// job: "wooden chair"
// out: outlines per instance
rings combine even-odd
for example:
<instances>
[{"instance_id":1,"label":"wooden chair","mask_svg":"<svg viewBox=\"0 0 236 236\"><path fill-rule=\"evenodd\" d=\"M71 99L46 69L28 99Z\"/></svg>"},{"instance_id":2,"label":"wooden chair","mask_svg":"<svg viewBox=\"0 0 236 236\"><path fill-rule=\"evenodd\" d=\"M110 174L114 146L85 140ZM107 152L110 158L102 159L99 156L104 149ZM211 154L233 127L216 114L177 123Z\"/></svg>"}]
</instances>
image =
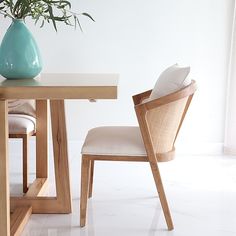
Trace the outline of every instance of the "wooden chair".
<instances>
[{"instance_id":1,"label":"wooden chair","mask_svg":"<svg viewBox=\"0 0 236 236\"><path fill-rule=\"evenodd\" d=\"M9 138L17 138L22 139L22 146L23 168L22 172L23 174L23 193L26 193L28 190L28 166L29 146L29 140L31 136L35 136L36 134L36 119L33 117L28 115L20 114L10 114L8 115L9 125Z\"/></svg>"},{"instance_id":2,"label":"wooden chair","mask_svg":"<svg viewBox=\"0 0 236 236\"><path fill-rule=\"evenodd\" d=\"M99 127L89 131L82 148L82 160L81 183L80 216L80 227L85 226L86 220L87 198L92 196L94 165L95 161L134 161L149 162L161 203L167 225L169 230L174 229L171 216L163 186L158 166L158 162L169 161L173 159L175 151L174 144L185 116L196 88L195 80L190 85L173 93L151 101L144 102L142 101L150 95L152 90L133 96L134 106L139 125L139 127Z\"/></svg>"},{"instance_id":3,"label":"wooden chair","mask_svg":"<svg viewBox=\"0 0 236 236\"><path fill-rule=\"evenodd\" d=\"M42 185L42 180L46 180L48 176L47 169L48 171L47 156L47 132L48 128L47 121L47 100L34 100L35 105L30 104L30 100L25 106L15 107L9 109L8 119L9 121L9 138L15 138L22 139L22 145L23 171L22 169L23 177L23 193L27 193L29 189L28 176L28 167L29 145L29 141L31 136L36 136L36 182L36 186L38 180L39 185ZM13 103L16 102L16 104L21 103L17 101L13 101Z\"/></svg>"}]
</instances>

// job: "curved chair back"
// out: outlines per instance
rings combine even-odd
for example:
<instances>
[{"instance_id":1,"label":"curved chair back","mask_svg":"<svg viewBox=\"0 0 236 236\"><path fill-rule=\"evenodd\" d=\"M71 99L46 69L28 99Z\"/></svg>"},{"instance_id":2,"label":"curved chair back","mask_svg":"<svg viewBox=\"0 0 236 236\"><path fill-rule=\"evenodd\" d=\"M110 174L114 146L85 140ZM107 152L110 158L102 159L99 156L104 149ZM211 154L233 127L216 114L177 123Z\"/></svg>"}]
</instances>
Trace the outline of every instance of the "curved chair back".
<instances>
[{"instance_id":1,"label":"curved chair back","mask_svg":"<svg viewBox=\"0 0 236 236\"><path fill-rule=\"evenodd\" d=\"M193 80L190 85L178 91L154 100L142 103L142 95L137 100L134 95L135 109L143 139L145 147L149 157L155 161L168 161L174 159L174 150L175 152L174 144L183 121L189 106L194 93L196 90L196 84ZM148 91L147 96L152 91Z\"/></svg>"}]
</instances>

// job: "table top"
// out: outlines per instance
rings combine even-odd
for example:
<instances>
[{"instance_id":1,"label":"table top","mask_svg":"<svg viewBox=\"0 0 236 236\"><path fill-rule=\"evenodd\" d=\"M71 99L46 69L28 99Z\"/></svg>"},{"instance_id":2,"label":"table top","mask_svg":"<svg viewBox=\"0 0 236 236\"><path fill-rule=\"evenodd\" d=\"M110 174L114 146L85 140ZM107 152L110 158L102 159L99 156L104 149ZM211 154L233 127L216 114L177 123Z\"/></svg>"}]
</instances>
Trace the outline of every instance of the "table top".
<instances>
[{"instance_id":1,"label":"table top","mask_svg":"<svg viewBox=\"0 0 236 236\"><path fill-rule=\"evenodd\" d=\"M117 74L79 74L47 73L49 74L44 73L34 79L16 80L7 80L0 75L0 99L113 99L117 98L117 90L119 75Z\"/></svg>"}]
</instances>

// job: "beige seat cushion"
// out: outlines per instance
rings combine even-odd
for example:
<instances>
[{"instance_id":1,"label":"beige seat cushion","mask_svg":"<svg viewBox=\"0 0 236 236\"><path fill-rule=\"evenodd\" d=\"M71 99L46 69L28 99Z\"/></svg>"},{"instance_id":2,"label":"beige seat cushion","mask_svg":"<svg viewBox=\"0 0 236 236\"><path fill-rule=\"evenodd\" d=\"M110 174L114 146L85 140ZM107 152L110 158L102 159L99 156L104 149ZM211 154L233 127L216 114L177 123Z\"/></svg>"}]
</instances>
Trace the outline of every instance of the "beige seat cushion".
<instances>
[{"instance_id":1,"label":"beige seat cushion","mask_svg":"<svg viewBox=\"0 0 236 236\"><path fill-rule=\"evenodd\" d=\"M108 126L106 127L100 127L91 129L88 133L81 151L82 154L99 155L134 156L146 156L146 152L141 135L139 127L125 126Z\"/></svg>"},{"instance_id":2,"label":"beige seat cushion","mask_svg":"<svg viewBox=\"0 0 236 236\"><path fill-rule=\"evenodd\" d=\"M8 117L9 130L9 134L27 134L33 132L31 131L35 132L36 130L36 119L33 117L28 115L16 114L9 114Z\"/></svg>"}]
</instances>

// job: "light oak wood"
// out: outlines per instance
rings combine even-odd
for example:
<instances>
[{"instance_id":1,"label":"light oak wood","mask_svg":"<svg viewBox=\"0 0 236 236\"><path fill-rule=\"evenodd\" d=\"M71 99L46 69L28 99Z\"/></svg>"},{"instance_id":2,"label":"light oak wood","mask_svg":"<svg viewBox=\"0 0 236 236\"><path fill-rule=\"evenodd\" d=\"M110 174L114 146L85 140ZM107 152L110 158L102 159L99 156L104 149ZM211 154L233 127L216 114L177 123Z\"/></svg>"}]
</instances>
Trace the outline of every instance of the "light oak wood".
<instances>
[{"instance_id":1,"label":"light oak wood","mask_svg":"<svg viewBox=\"0 0 236 236\"><path fill-rule=\"evenodd\" d=\"M67 141L66 122L65 113L64 100L51 100L50 102L52 133L53 142L54 162L55 170L56 190L58 199L61 203L65 210L65 213L71 213L71 203L70 186L69 167L68 158Z\"/></svg>"},{"instance_id":2,"label":"light oak wood","mask_svg":"<svg viewBox=\"0 0 236 236\"><path fill-rule=\"evenodd\" d=\"M174 228L170 212L164 190L158 165L158 161L156 157L159 154L172 152L174 149L174 144L186 113L193 95L196 90L196 84L194 80L190 85L176 92L171 94L152 101L135 105L135 109L141 132L152 172L156 186L160 199L166 222L169 230L171 230Z\"/></svg>"},{"instance_id":3,"label":"light oak wood","mask_svg":"<svg viewBox=\"0 0 236 236\"><path fill-rule=\"evenodd\" d=\"M9 134L9 138L18 138L22 139L22 151L23 163L22 167L23 167L22 171L23 175L23 193L26 193L28 190L28 164L29 156L28 158L29 152L29 140L31 136L35 135L35 132L30 132L26 134Z\"/></svg>"},{"instance_id":4,"label":"light oak wood","mask_svg":"<svg viewBox=\"0 0 236 236\"><path fill-rule=\"evenodd\" d=\"M42 194L45 190L46 186L47 188L48 179L46 178L36 178L33 183L29 186L29 188L27 192L24 196L27 197L33 197L42 195Z\"/></svg>"},{"instance_id":5,"label":"light oak wood","mask_svg":"<svg viewBox=\"0 0 236 236\"><path fill-rule=\"evenodd\" d=\"M121 161L138 162L147 162L148 160L147 156L132 156L132 158L129 157L131 156L116 156L94 155L90 155L85 157L91 160L91 161L95 160L104 161ZM174 159L175 149L174 147L171 151L164 153L158 153L156 154L156 158L158 162L165 162L170 161ZM91 170L92 175L94 171L93 169L92 169ZM93 165L95 164L94 162ZM91 165L92 167L92 164Z\"/></svg>"},{"instance_id":6,"label":"light oak wood","mask_svg":"<svg viewBox=\"0 0 236 236\"><path fill-rule=\"evenodd\" d=\"M25 135L23 135L23 191L25 194L28 190L28 160L29 154L28 150L29 142L29 135L27 134Z\"/></svg>"},{"instance_id":7,"label":"light oak wood","mask_svg":"<svg viewBox=\"0 0 236 236\"><path fill-rule=\"evenodd\" d=\"M89 192L89 188L90 170L90 166L91 162L90 160L86 158L82 158L82 163L81 176L83 176L83 178L81 181L81 190L80 207L80 225L81 227L85 226L86 222L87 201L88 200Z\"/></svg>"},{"instance_id":8,"label":"light oak wood","mask_svg":"<svg viewBox=\"0 0 236 236\"><path fill-rule=\"evenodd\" d=\"M6 94L6 90L4 90L2 94L4 99L21 99L24 97L24 99L38 99L36 100L48 99L53 100L53 99L57 100L64 99L116 99L117 97L117 87L115 86L97 87L93 87L87 86L89 87L71 87L63 88L65 87L59 88L43 87L39 89L40 88L36 87L30 91L29 87L23 88L22 87L20 92L18 88L13 88L9 89ZM0 94L2 90L0 86ZM25 93L23 97L22 93Z\"/></svg>"},{"instance_id":9,"label":"light oak wood","mask_svg":"<svg viewBox=\"0 0 236 236\"><path fill-rule=\"evenodd\" d=\"M48 176L48 115L47 100L36 100L36 178L47 178Z\"/></svg>"},{"instance_id":10,"label":"light oak wood","mask_svg":"<svg viewBox=\"0 0 236 236\"><path fill-rule=\"evenodd\" d=\"M10 214L9 195L9 190L8 161L8 127L7 106L7 102L4 100L0 100L0 154L0 235L3 236L9 236L10 234Z\"/></svg>"},{"instance_id":11,"label":"light oak wood","mask_svg":"<svg viewBox=\"0 0 236 236\"><path fill-rule=\"evenodd\" d=\"M14 211L17 207L26 206L32 206L32 212L36 214L62 214L69 213L71 212L65 211L65 207L62 204L57 197L52 197L38 196L36 197L10 197L11 201L10 208L11 206L11 211Z\"/></svg>"},{"instance_id":12,"label":"light oak wood","mask_svg":"<svg viewBox=\"0 0 236 236\"><path fill-rule=\"evenodd\" d=\"M148 90L146 91L141 93L133 96L133 101L135 106L136 105L141 104L143 100L149 97L152 91L153 90Z\"/></svg>"},{"instance_id":13,"label":"light oak wood","mask_svg":"<svg viewBox=\"0 0 236 236\"><path fill-rule=\"evenodd\" d=\"M118 74L42 74L41 78L37 79L25 80L6 80L0 76L0 93L2 98L7 99L39 99L37 100L51 99L113 99L117 98L117 94Z\"/></svg>"},{"instance_id":14,"label":"light oak wood","mask_svg":"<svg viewBox=\"0 0 236 236\"><path fill-rule=\"evenodd\" d=\"M38 110L36 115L37 125L36 129L37 133L36 137L37 147L36 172L37 178L29 188L24 197L10 197L10 205L11 211L15 210L19 207L26 207L31 206L33 213L71 213L71 204L70 187L66 129L64 103L64 99L113 99L117 98L117 94L118 74L43 74L40 79L26 80L7 80L0 76L0 99L35 99ZM0 207L3 206L0 215L0 235L10 235L10 222L9 205L8 173L7 164L7 136L8 130L5 129L7 122L7 110L2 105L6 106L5 101L0 104L0 146L1 150L0 155L0 173L1 177L0 181L5 184L0 185ZM47 123L46 119L47 115L43 111L47 112L46 103L47 98L51 100L50 102L52 126L52 132L55 169L56 193L56 197L50 197L40 196L45 186L47 175L47 166L46 143ZM21 134L14 137L22 138Z\"/></svg>"},{"instance_id":15,"label":"light oak wood","mask_svg":"<svg viewBox=\"0 0 236 236\"><path fill-rule=\"evenodd\" d=\"M94 167L95 161L93 160L91 160L90 167L90 174L89 189L89 198L93 197L92 196L93 185L94 173Z\"/></svg>"},{"instance_id":16,"label":"light oak wood","mask_svg":"<svg viewBox=\"0 0 236 236\"><path fill-rule=\"evenodd\" d=\"M9 134L10 139L11 138L20 138L22 139L23 147L23 191L25 194L28 190L28 162L29 142L30 136L36 136L36 178L47 178L48 176L48 140L47 136L48 132L47 109L47 100L37 100L36 103L36 127L37 133L33 132L20 134L12 134L14 133Z\"/></svg>"},{"instance_id":17,"label":"light oak wood","mask_svg":"<svg viewBox=\"0 0 236 236\"><path fill-rule=\"evenodd\" d=\"M164 214L168 228L168 230L172 230L174 228L170 212L165 194L160 174L159 169L156 158L154 148L152 141L145 118L145 114L142 110L136 109L136 112L139 124L145 147L147 152L148 160L150 164L151 169L156 186L160 200L161 204Z\"/></svg>"},{"instance_id":18,"label":"light oak wood","mask_svg":"<svg viewBox=\"0 0 236 236\"><path fill-rule=\"evenodd\" d=\"M25 134L13 134L9 133L9 138L21 138L22 139ZM26 133L30 136L35 136L35 132L32 131L33 132Z\"/></svg>"},{"instance_id":19,"label":"light oak wood","mask_svg":"<svg viewBox=\"0 0 236 236\"><path fill-rule=\"evenodd\" d=\"M30 204L33 209L33 213L71 213L71 201L70 188L69 167L68 158L67 141L66 126L64 100L54 100L50 102L50 106L52 125L53 149L54 157L55 179L56 185L56 189L57 197L41 197L37 196L44 190L42 188L45 186L46 178L37 178L31 186L23 199L18 197L11 197L11 210L13 210L19 206L24 206ZM47 122L46 116L41 116L36 135L37 138L38 133L42 135L38 145L39 148L45 144L43 140L43 136L45 138L43 131L47 130L47 126L43 122ZM43 101L37 101L37 108L42 111L45 111L46 107L46 103ZM37 158L39 157L43 158L43 162L47 160L43 154L47 154L44 151L40 152L40 148L39 150ZM45 171L44 167L39 161L40 173L44 173L47 177L47 171ZM47 170L47 164L46 167Z\"/></svg>"},{"instance_id":20,"label":"light oak wood","mask_svg":"<svg viewBox=\"0 0 236 236\"><path fill-rule=\"evenodd\" d=\"M20 235L22 232L30 217L32 213L32 207L28 206L29 207L20 207L15 210L11 215L10 220L11 218L11 230L10 235L13 236L20 236Z\"/></svg>"},{"instance_id":21,"label":"light oak wood","mask_svg":"<svg viewBox=\"0 0 236 236\"><path fill-rule=\"evenodd\" d=\"M192 95L190 95L187 101L184 112L183 113L179 126L177 131L176 134L175 141L177 137L180 129L182 125L184 119L188 109L193 97L193 93ZM196 90L196 87L195 88Z\"/></svg>"},{"instance_id":22,"label":"light oak wood","mask_svg":"<svg viewBox=\"0 0 236 236\"><path fill-rule=\"evenodd\" d=\"M92 186L93 178L92 180L94 164L93 165L92 170L89 170L90 166L90 162L101 161L138 161L149 162L163 211L165 219L167 224L168 230L172 230L174 228L167 200L158 165L158 162L163 161L171 161L174 157L175 149L174 145L185 116L193 96L196 90L196 84L194 80L190 85L176 92L160 98L150 101L144 102L142 101L150 95L152 90L149 90L140 94L133 96L134 105L135 110L147 154L147 156L127 156L107 155L92 155L83 153L82 158L81 189L80 218L80 225L81 227L85 226L86 220L87 199L92 196Z\"/></svg>"}]
</instances>

